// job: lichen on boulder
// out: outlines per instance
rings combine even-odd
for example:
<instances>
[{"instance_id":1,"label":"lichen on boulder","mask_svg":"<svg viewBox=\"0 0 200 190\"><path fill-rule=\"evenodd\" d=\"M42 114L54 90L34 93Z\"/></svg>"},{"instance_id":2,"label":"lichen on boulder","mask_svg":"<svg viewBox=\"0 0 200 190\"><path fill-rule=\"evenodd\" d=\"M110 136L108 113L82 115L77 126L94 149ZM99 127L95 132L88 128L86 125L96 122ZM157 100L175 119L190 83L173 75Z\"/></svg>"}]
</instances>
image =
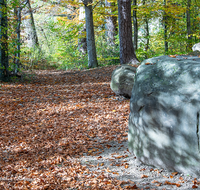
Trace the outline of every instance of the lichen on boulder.
<instances>
[{"instance_id":1,"label":"lichen on boulder","mask_svg":"<svg viewBox=\"0 0 200 190\"><path fill-rule=\"evenodd\" d=\"M164 168L170 170L192 174L200 175L200 58L197 56L191 56L174 56L173 57L165 56L156 57L143 61L139 67L138 67L132 91L130 103L129 129L128 138L130 151L132 151L140 161L146 164Z\"/></svg>"}]
</instances>

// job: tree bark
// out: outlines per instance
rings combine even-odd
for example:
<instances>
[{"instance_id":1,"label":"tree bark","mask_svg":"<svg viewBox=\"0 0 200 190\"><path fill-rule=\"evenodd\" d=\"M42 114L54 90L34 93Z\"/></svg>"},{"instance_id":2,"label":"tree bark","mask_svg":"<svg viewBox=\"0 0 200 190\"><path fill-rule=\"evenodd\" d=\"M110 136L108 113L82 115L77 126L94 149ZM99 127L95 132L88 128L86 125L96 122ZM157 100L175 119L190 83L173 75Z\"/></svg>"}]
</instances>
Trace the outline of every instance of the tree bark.
<instances>
[{"instance_id":1,"label":"tree bark","mask_svg":"<svg viewBox=\"0 0 200 190\"><path fill-rule=\"evenodd\" d=\"M117 33L117 18L114 14L113 16L113 12L112 10L115 5L115 3L113 2L109 2L106 0L105 1L105 6L108 7L108 12L109 16L107 16L106 21L106 31L107 29L106 33L108 38L108 44L111 46L115 47L115 37Z\"/></svg>"},{"instance_id":2,"label":"tree bark","mask_svg":"<svg viewBox=\"0 0 200 190\"><path fill-rule=\"evenodd\" d=\"M147 52L149 48L149 36L150 38L149 33L149 24L148 19L146 13L144 18L145 26L145 37L146 41L145 48L145 58L147 58ZM146 0L143 0L143 4L145 7L146 1Z\"/></svg>"},{"instance_id":3,"label":"tree bark","mask_svg":"<svg viewBox=\"0 0 200 190\"><path fill-rule=\"evenodd\" d=\"M14 74L17 74L18 70L20 66L20 39L21 41L20 37L20 33L21 17L21 9L23 8L19 7L16 7L14 11L15 12L16 22L17 23L16 30L17 35L16 44L17 47L14 60L15 65Z\"/></svg>"},{"instance_id":4,"label":"tree bark","mask_svg":"<svg viewBox=\"0 0 200 190\"><path fill-rule=\"evenodd\" d=\"M192 46L192 42L191 29L191 19L190 14L191 10L190 12L191 6L191 0L187 0L187 8L186 12L187 26L187 36L188 40L187 45L187 49L188 51L191 50Z\"/></svg>"},{"instance_id":5,"label":"tree bark","mask_svg":"<svg viewBox=\"0 0 200 190\"><path fill-rule=\"evenodd\" d=\"M78 46L79 51L83 53L84 54L88 53L87 52L87 45L86 30L86 24L83 24L83 25L79 33ZM84 11L85 13L84 7L81 6L79 9L79 21L80 23L83 22L81 23L85 22L85 15Z\"/></svg>"},{"instance_id":6,"label":"tree bark","mask_svg":"<svg viewBox=\"0 0 200 190\"><path fill-rule=\"evenodd\" d=\"M27 0L26 3L26 4L25 8L24 8L22 13L25 18L23 21L23 22L25 29L24 29L27 36L27 46L30 48L40 47L39 46L38 38L35 25L34 20L33 14L32 12L31 5L29 0Z\"/></svg>"},{"instance_id":7,"label":"tree bark","mask_svg":"<svg viewBox=\"0 0 200 190\"><path fill-rule=\"evenodd\" d=\"M134 9L133 10L133 19L134 33L134 39L133 44L135 52L138 48L138 29L137 14L137 0L133 0Z\"/></svg>"},{"instance_id":8,"label":"tree bark","mask_svg":"<svg viewBox=\"0 0 200 190\"><path fill-rule=\"evenodd\" d=\"M7 13L7 1L5 0L0 0L0 80L5 81L9 81L10 76L9 78L8 65L9 67L8 60L8 46L7 42L8 38L7 33L8 26Z\"/></svg>"},{"instance_id":9,"label":"tree bark","mask_svg":"<svg viewBox=\"0 0 200 190\"><path fill-rule=\"evenodd\" d=\"M136 57L133 46L132 37L132 32L131 13L131 1L129 0L118 0L118 13L119 31L120 49L120 64L136 64L139 62L137 58Z\"/></svg>"},{"instance_id":10,"label":"tree bark","mask_svg":"<svg viewBox=\"0 0 200 190\"><path fill-rule=\"evenodd\" d=\"M93 11L91 3L92 3L92 0L84 0L85 9L86 25L87 40L87 44L88 60L88 67L90 68L97 67L98 65L96 53L95 38L94 33L93 16Z\"/></svg>"},{"instance_id":11,"label":"tree bark","mask_svg":"<svg viewBox=\"0 0 200 190\"><path fill-rule=\"evenodd\" d=\"M167 21L167 17L165 9L164 12L163 18L164 32L164 42L165 50L165 54L168 54L168 43L167 38L168 40L167 31L168 33ZM166 0L164 0L164 7L166 10L167 4Z\"/></svg>"}]
</instances>

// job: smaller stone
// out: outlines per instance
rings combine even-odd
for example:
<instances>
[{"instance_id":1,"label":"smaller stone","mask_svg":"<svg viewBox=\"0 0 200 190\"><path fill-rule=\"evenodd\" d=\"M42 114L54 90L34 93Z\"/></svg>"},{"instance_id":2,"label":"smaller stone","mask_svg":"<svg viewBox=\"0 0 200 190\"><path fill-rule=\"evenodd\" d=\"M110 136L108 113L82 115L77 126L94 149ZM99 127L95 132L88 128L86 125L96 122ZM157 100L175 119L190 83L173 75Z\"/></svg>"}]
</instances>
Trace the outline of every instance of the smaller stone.
<instances>
[{"instance_id":1,"label":"smaller stone","mask_svg":"<svg viewBox=\"0 0 200 190\"><path fill-rule=\"evenodd\" d=\"M136 67L135 67L128 65L123 65L119 67L118 67L113 71L112 75L111 82L110 86L112 90L117 94L115 95L120 95L126 97L126 98L130 98L131 96L131 92L133 87L136 70Z\"/></svg>"},{"instance_id":2,"label":"smaller stone","mask_svg":"<svg viewBox=\"0 0 200 190\"><path fill-rule=\"evenodd\" d=\"M193 51L200 51L200 43L196 43L198 44L194 44L192 48Z\"/></svg>"}]
</instances>

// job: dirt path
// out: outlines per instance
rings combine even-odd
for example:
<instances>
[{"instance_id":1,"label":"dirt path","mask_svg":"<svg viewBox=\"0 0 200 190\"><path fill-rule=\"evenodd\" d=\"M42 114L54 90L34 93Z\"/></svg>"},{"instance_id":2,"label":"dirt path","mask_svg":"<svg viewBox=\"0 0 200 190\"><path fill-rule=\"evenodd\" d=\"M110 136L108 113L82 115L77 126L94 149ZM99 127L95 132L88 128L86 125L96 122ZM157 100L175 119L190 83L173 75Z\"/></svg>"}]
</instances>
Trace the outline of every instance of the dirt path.
<instances>
[{"instance_id":1,"label":"dirt path","mask_svg":"<svg viewBox=\"0 0 200 190\"><path fill-rule=\"evenodd\" d=\"M132 186L136 185L135 189L141 189L162 190L172 190L170 189L188 190L196 188L199 189L198 184L194 185L195 178L191 176L184 174L178 173L171 171L171 172L164 170L160 168L160 169L145 165L137 161L136 157L128 151L128 145L126 141L120 144L113 142L104 145L103 152L97 156L91 156L86 155L80 159L81 163L82 164L88 167L90 171L103 172L112 180L112 178L117 178L125 184L121 187L125 187Z\"/></svg>"}]
</instances>

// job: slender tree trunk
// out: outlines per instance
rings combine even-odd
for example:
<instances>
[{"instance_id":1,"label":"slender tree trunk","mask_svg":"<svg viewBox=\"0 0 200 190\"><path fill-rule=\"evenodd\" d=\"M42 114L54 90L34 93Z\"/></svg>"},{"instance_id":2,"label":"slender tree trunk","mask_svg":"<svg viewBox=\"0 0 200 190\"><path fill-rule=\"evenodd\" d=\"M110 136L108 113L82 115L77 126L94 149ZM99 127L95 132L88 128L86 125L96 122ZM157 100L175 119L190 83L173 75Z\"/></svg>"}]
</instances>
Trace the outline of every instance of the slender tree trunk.
<instances>
[{"instance_id":1,"label":"slender tree trunk","mask_svg":"<svg viewBox=\"0 0 200 190\"><path fill-rule=\"evenodd\" d=\"M137 14L137 0L133 0L134 9L133 10L133 19L134 33L134 39L133 44L135 52L138 48L138 29Z\"/></svg>"},{"instance_id":2,"label":"slender tree trunk","mask_svg":"<svg viewBox=\"0 0 200 190\"><path fill-rule=\"evenodd\" d=\"M18 70L18 69L20 66L20 33L21 17L21 7L16 7L15 10L14 9L17 24L16 29L17 36L16 43L17 47L14 60L15 65L14 74L17 74Z\"/></svg>"},{"instance_id":3,"label":"slender tree trunk","mask_svg":"<svg viewBox=\"0 0 200 190\"><path fill-rule=\"evenodd\" d=\"M191 10L191 0L187 0L187 8L186 12L187 24L187 38L188 36L187 49L188 51L191 50L192 46L192 42L191 29L191 19L190 15L191 11L190 8Z\"/></svg>"},{"instance_id":4,"label":"slender tree trunk","mask_svg":"<svg viewBox=\"0 0 200 190\"><path fill-rule=\"evenodd\" d=\"M79 34L78 45L79 51L83 53L84 54L88 53L87 52L87 45L86 30L86 24L83 24L83 26L80 31ZM79 10L79 19L80 23L83 22L81 23L85 22L85 12L84 7L81 6ZM78 1L81 2L81 1L82 0Z\"/></svg>"},{"instance_id":5,"label":"slender tree trunk","mask_svg":"<svg viewBox=\"0 0 200 190\"><path fill-rule=\"evenodd\" d=\"M149 23L147 18L145 18L145 24L146 36L145 34L146 42L145 51L148 51L149 47L149 40L150 36L148 35L150 35L149 30Z\"/></svg>"},{"instance_id":6,"label":"slender tree trunk","mask_svg":"<svg viewBox=\"0 0 200 190\"><path fill-rule=\"evenodd\" d=\"M23 15L25 18L23 21L23 23L25 28L25 32L27 36L27 46L30 48L40 47L39 46L38 38L35 25L34 20L34 19L31 7L30 0L27 0L26 3L26 5L24 9L23 10Z\"/></svg>"},{"instance_id":7,"label":"slender tree trunk","mask_svg":"<svg viewBox=\"0 0 200 190\"><path fill-rule=\"evenodd\" d=\"M191 28L191 33L196 33L196 31L200 31L200 26L198 18L200 10L200 1L198 0L194 0L193 3L193 4L198 6L194 7L193 6L193 11L191 11L190 10L190 15L191 13L192 12L193 16L193 21L190 17L191 22L192 30ZM196 36L192 38L195 40L191 42L193 43L198 43L199 41L199 37Z\"/></svg>"},{"instance_id":8,"label":"slender tree trunk","mask_svg":"<svg viewBox=\"0 0 200 190\"><path fill-rule=\"evenodd\" d=\"M120 64L136 64L139 62L137 58L136 57L133 46L132 37L132 31L131 12L131 1L129 0L118 0L118 15L119 31L120 49Z\"/></svg>"},{"instance_id":9,"label":"slender tree trunk","mask_svg":"<svg viewBox=\"0 0 200 190\"><path fill-rule=\"evenodd\" d=\"M146 41L145 48L145 58L147 58L147 52L149 49L149 37L150 39L149 32L149 24L148 19L146 13L144 18L145 26L145 37ZM146 1L146 0L143 0L143 4L145 7Z\"/></svg>"},{"instance_id":10,"label":"slender tree trunk","mask_svg":"<svg viewBox=\"0 0 200 190\"><path fill-rule=\"evenodd\" d=\"M86 25L87 40L87 44L88 60L88 67L90 68L97 67L98 65L96 52L95 39L94 33L93 16L93 12L91 2L92 4L92 0L86 0L84 1L85 9Z\"/></svg>"},{"instance_id":11,"label":"slender tree trunk","mask_svg":"<svg viewBox=\"0 0 200 190\"><path fill-rule=\"evenodd\" d=\"M9 81L9 77L8 66L9 66L8 61L8 49L7 38L8 40L7 31L8 24L7 15L7 1L5 0L0 0L0 80L5 81Z\"/></svg>"},{"instance_id":12,"label":"slender tree trunk","mask_svg":"<svg viewBox=\"0 0 200 190\"><path fill-rule=\"evenodd\" d=\"M167 38L168 40L167 34L168 30L167 25L167 16L165 10L164 13L163 18L164 32L164 40L165 50L165 54L168 54L168 43ZM164 8L166 9L167 4L166 0L164 0Z\"/></svg>"},{"instance_id":13,"label":"slender tree trunk","mask_svg":"<svg viewBox=\"0 0 200 190\"><path fill-rule=\"evenodd\" d=\"M113 10L112 10L115 5L115 3L113 2L109 2L106 0L105 0L105 4L107 8L108 6L108 12L109 16L107 16L106 21L106 30L108 31L106 31L108 39L108 44L111 46L115 47L115 37L117 33L117 17L113 15Z\"/></svg>"}]
</instances>

